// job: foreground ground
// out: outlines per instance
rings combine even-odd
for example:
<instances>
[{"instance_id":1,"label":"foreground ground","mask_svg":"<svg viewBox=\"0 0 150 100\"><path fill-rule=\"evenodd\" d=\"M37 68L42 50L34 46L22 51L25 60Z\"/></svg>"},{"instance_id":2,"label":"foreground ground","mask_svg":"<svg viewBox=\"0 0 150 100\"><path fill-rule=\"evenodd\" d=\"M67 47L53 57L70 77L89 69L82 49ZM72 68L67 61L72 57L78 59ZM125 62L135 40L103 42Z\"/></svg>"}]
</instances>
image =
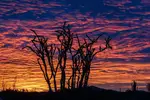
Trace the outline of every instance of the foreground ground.
<instances>
[{"instance_id":1,"label":"foreground ground","mask_svg":"<svg viewBox=\"0 0 150 100\"><path fill-rule=\"evenodd\" d=\"M44 92L40 93L36 92L14 92L10 91L0 92L0 97L4 100L80 100L78 99L87 100L150 100L150 93L142 91L138 91L134 92L130 91L126 92L119 92L110 90L106 90L94 87L87 87L89 88L77 89L71 90L67 90L63 92L49 93Z\"/></svg>"}]
</instances>

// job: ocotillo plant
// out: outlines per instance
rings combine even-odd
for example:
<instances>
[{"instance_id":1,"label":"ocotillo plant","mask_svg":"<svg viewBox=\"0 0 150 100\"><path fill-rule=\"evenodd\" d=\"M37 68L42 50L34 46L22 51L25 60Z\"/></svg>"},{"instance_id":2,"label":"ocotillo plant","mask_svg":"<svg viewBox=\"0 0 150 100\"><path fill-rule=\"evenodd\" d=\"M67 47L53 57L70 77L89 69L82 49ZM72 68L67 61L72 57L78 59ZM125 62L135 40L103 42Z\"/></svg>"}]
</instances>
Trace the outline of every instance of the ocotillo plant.
<instances>
[{"instance_id":1,"label":"ocotillo plant","mask_svg":"<svg viewBox=\"0 0 150 100\"><path fill-rule=\"evenodd\" d=\"M45 38L47 37L37 35L37 33L33 30L31 30L35 35L33 39L31 40L32 46L26 46L34 53L35 53L38 58L37 61L43 74L45 80L48 86L49 90L49 91L53 91L52 89L51 80L53 80L54 90L55 91L57 91L57 84L56 80L57 70L60 69L60 90L63 91L66 87L66 69L68 64L67 63L70 59L72 63L71 66L72 73L69 79L68 80L68 88L72 88L70 89L76 88L87 87L89 78L91 66L92 61L96 54L105 50L109 48L112 49L112 48L110 45L111 37L105 38L105 47L99 47L99 50L96 50L96 48L94 46L98 40L99 38L103 36L103 34L101 34L98 36L94 38L90 38L87 34L86 37L86 39L82 39L85 41L80 41L78 35L74 35L71 30L69 24L66 24L66 21L61 28L60 26L60 29L56 31L57 35L57 40L59 41L59 45L56 46L55 44L48 44L48 38ZM77 47L75 48L74 49L73 42L77 43ZM57 63L56 61L54 65L54 59L57 59Z\"/></svg>"},{"instance_id":2,"label":"ocotillo plant","mask_svg":"<svg viewBox=\"0 0 150 100\"><path fill-rule=\"evenodd\" d=\"M65 21L64 24L61 28L62 29L55 31L59 34L57 34L57 38L60 43L60 48L58 48L59 56L61 60L60 62L61 62L59 65L61 71L61 75L60 86L61 90L64 90L65 88L66 79L66 75L65 71L67 63L67 59L68 57L67 52L71 52L70 49L71 51L73 40L73 33L71 32L69 24L67 26Z\"/></svg>"},{"instance_id":3,"label":"ocotillo plant","mask_svg":"<svg viewBox=\"0 0 150 100\"><path fill-rule=\"evenodd\" d=\"M56 92L57 91L56 78L57 67L55 68L54 69L54 64L53 60L56 48L55 45L51 44L50 47L47 42L48 41L48 37L47 39L46 37L37 35L37 33L33 30L31 30L35 35L33 39L32 38L31 42L33 46L25 46L28 48L34 53L35 53L38 58L37 61L43 74L45 80L48 86L50 92L51 90L52 92L51 82L50 82L53 77L54 83L54 87ZM47 73L51 72L51 74L50 75ZM48 69L49 67L50 71Z\"/></svg>"},{"instance_id":4,"label":"ocotillo plant","mask_svg":"<svg viewBox=\"0 0 150 100\"><path fill-rule=\"evenodd\" d=\"M81 44L81 43L78 36L77 37L79 47L78 51L80 54L82 61L83 66L82 67L82 72L80 81L79 85L80 89L82 87L86 87L88 85L88 81L90 72L91 66L92 61L96 54L100 53L98 52L103 52L105 50L109 48L112 49L112 47L110 45L111 38L110 37L106 38L105 39L105 46L103 49L100 45L99 50L95 50L97 49L93 47L94 45L103 34L101 34L95 38L91 39L93 38L90 38L86 33L86 38L87 36L88 40L84 39L84 43Z\"/></svg>"}]
</instances>

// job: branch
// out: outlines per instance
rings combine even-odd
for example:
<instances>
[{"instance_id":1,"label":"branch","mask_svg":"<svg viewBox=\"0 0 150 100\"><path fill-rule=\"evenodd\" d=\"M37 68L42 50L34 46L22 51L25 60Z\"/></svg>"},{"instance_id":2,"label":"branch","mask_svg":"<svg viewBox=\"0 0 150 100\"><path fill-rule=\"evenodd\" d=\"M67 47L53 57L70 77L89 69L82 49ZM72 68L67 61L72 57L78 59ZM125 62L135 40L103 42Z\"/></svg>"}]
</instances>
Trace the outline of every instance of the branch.
<instances>
[{"instance_id":1,"label":"branch","mask_svg":"<svg viewBox=\"0 0 150 100\"><path fill-rule=\"evenodd\" d=\"M49 80L47 79L45 71L43 69L41 64L39 60L41 59L37 59L39 65L41 70L43 72L44 78L47 80L45 81Z\"/></svg>"}]
</instances>

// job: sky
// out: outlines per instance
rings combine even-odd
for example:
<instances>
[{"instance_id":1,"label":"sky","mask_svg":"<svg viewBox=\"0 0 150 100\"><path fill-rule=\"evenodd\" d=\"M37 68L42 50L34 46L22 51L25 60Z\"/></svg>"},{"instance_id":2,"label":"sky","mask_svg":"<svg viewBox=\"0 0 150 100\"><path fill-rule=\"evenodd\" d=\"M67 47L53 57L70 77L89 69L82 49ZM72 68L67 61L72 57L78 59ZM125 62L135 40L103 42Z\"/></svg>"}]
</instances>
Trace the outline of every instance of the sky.
<instances>
[{"instance_id":1,"label":"sky","mask_svg":"<svg viewBox=\"0 0 150 100\"><path fill-rule=\"evenodd\" d=\"M0 82L3 84L0 84L0 90L3 87L12 88L13 84L16 83L16 88L21 89L35 90L40 91L47 90L46 84L43 77L39 67L36 61L36 56L31 52L27 50L23 50L22 48L30 44L30 41L33 37L33 33L29 30L31 29L35 30L38 34L48 37L50 43L57 43L55 30L62 25L64 21L68 22L71 25L73 33L81 35L82 39L88 33L92 37L98 34L103 33L112 37L111 43L113 50L106 51L97 55L95 58L91 67L91 72L89 84L103 88L109 89L120 90L120 88L123 90L129 89L131 84L132 80L136 80L138 84L138 89L146 90L146 83L150 82L150 0L0 0ZM101 44L98 42L97 46Z\"/></svg>"}]
</instances>

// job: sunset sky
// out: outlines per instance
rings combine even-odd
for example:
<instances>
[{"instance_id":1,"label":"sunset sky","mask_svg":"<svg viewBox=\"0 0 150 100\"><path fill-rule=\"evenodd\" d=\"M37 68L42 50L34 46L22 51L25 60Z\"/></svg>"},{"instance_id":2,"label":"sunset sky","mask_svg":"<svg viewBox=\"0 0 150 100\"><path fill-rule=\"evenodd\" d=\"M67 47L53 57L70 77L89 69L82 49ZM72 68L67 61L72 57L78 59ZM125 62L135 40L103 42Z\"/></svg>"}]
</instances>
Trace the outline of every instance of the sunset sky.
<instances>
[{"instance_id":1,"label":"sunset sky","mask_svg":"<svg viewBox=\"0 0 150 100\"><path fill-rule=\"evenodd\" d=\"M131 84L132 80L136 80L138 84L138 89L146 90L146 83L150 82L150 0L0 0L0 90L3 88L2 84L5 83L5 88L11 88L16 80L16 88L20 89L24 89L35 90L40 91L47 90L47 86L45 82L39 67L36 60L36 56L28 50L23 50L22 48L30 44L30 42L34 34L29 30L31 29L35 30L39 34L48 37L50 43L58 43L55 34L55 30L60 26L66 21L71 24L72 30L75 34L79 34L82 38L87 33L92 37L98 34L103 33L112 37L111 46L112 44L113 49L106 52L100 53L95 58L91 67L92 67L89 84L103 88L118 90L121 88L124 90L129 89Z\"/></svg>"}]
</instances>

